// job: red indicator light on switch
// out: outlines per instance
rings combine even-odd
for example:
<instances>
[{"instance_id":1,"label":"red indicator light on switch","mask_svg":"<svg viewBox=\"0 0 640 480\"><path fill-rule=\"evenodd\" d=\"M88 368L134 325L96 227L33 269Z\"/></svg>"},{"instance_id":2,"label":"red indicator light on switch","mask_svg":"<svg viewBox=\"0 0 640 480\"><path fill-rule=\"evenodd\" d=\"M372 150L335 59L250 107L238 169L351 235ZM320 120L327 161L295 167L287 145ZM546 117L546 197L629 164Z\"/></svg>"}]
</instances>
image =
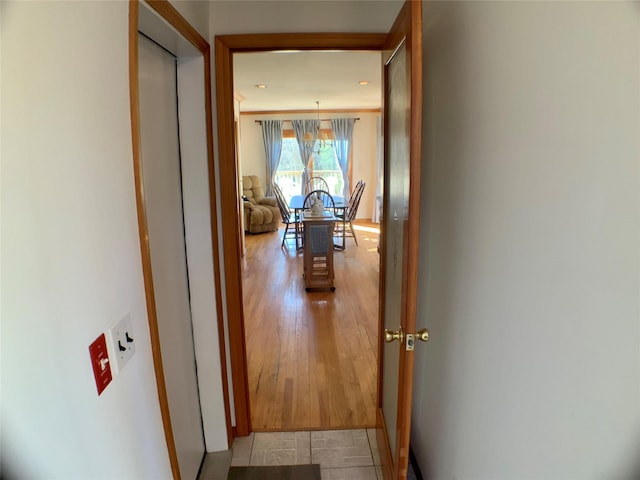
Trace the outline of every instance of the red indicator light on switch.
<instances>
[{"instance_id":1,"label":"red indicator light on switch","mask_svg":"<svg viewBox=\"0 0 640 480\"><path fill-rule=\"evenodd\" d=\"M98 393L99 396L111 381L112 377L106 342L105 336L103 332L89 347L89 350Z\"/></svg>"}]
</instances>

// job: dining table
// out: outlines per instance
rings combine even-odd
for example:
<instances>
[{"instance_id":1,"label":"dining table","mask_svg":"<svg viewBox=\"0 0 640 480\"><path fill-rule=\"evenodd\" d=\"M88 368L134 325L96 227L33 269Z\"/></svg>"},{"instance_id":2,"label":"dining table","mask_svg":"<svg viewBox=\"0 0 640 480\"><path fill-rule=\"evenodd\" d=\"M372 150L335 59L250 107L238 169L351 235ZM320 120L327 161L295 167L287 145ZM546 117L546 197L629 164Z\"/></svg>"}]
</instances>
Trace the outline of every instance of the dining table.
<instances>
[{"instance_id":1,"label":"dining table","mask_svg":"<svg viewBox=\"0 0 640 480\"><path fill-rule=\"evenodd\" d=\"M300 233L301 223L300 221L301 215L304 210L304 201L307 195L293 195L289 202L289 208L294 212L296 249L298 251L302 250ZM345 218L344 211L347 205L346 205L344 196L338 195L332 195L336 217L341 218L342 224L342 245L334 244L334 249L342 250L345 248L344 227ZM327 201L329 197L325 197L325 207L331 208ZM341 210L341 213L337 213Z\"/></svg>"}]
</instances>

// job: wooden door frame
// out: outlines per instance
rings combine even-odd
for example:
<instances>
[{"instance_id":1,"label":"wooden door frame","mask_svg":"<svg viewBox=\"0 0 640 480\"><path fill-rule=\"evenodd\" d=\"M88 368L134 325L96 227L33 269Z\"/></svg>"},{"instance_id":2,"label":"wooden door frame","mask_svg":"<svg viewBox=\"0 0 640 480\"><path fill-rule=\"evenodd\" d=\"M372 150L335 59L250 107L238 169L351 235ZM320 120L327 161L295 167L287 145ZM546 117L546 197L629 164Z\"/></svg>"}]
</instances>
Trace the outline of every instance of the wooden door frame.
<instances>
[{"instance_id":1,"label":"wooden door frame","mask_svg":"<svg viewBox=\"0 0 640 480\"><path fill-rule=\"evenodd\" d=\"M215 37L216 100L217 105L220 187L221 221L223 239L224 271L226 290L227 319L236 422L235 433L239 436L246 436L252 431L251 423L245 337L241 267L240 234L237 226L240 221L240 213L234 129L233 53L290 50L326 50L383 51L387 33L310 33L288 34L275 34L224 35Z\"/></svg>"},{"instance_id":2,"label":"wooden door frame","mask_svg":"<svg viewBox=\"0 0 640 480\"><path fill-rule=\"evenodd\" d=\"M154 291L144 192L143 188L139 101L139 87L138 40L140 0L130 0L128 33L129 51L129 74L130 108L134 180L142 267L152 355L161 415L172 475L177 480L181 478L170 413L160 345L160 338ZM207 160L209 180L210 212L210 224L212 240L213 272L215 287L216 309L218 324L220 357L228 443L232 438L224 334L218 239L213 139L211 76L211 60L210 45L184 17L166 0L148 0L144 2L172 27L180 35L200 52L203 58L203 71Z\"/></svg>"}]
</instances>

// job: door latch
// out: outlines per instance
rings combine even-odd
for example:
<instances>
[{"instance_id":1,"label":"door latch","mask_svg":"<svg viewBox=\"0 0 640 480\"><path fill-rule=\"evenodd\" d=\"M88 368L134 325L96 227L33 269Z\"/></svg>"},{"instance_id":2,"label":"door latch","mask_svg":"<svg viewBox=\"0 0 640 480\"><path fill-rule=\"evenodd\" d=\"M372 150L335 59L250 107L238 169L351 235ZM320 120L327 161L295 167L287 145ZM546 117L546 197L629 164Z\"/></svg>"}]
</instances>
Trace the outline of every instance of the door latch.
<instances>
[{"instance_id":1,"label":"door latch","mask_svg":"<svg viewBox=\"0 0 640 480\"><path fill-rule=\"evenodd\" d=\"M407 351L413 351L415 347L415 340L419 340L425 342L429 340L429 330L425 328L420 330L414 334L410 334L408 333L405 335L406 341L405 347Z\"/></svg>"},{"instance_id":2,"label":"door latch","mask_svg":"<svg viewBox=\"0 0 640 480\"><path fill-rule=\"evenodd\" d=\"M405 334L401 326L398 331L394 331L386 329L384 331L384 338L385 342L389 343L398 340L401 344L406 340L405 347L406 351L413 351L415 347L415 341L419 340L426 343L429 339L429 333L428 329L424 328L413 334Z\"/></svg>"}]
</instances>

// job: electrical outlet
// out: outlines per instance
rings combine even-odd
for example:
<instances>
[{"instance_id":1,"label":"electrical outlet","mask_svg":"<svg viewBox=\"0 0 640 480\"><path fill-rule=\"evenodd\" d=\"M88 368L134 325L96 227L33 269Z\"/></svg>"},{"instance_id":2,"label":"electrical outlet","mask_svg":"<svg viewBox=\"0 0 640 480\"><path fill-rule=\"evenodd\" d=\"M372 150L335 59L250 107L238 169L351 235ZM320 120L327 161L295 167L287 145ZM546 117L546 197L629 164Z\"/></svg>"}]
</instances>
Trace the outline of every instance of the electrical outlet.
<instances>
[{"instance_id":1,"label":"electrical outlet","mask_svg":"<svg viewBox=\"0 0 640 480\"><path fill-rule=\"evenodd\" d=\"M112 326L109 330L111 353L117 372L121 371L135 352L135 337L132 331L131 324L131 319L129 314L128 314Z\"/></svg>"}]
</instances>

